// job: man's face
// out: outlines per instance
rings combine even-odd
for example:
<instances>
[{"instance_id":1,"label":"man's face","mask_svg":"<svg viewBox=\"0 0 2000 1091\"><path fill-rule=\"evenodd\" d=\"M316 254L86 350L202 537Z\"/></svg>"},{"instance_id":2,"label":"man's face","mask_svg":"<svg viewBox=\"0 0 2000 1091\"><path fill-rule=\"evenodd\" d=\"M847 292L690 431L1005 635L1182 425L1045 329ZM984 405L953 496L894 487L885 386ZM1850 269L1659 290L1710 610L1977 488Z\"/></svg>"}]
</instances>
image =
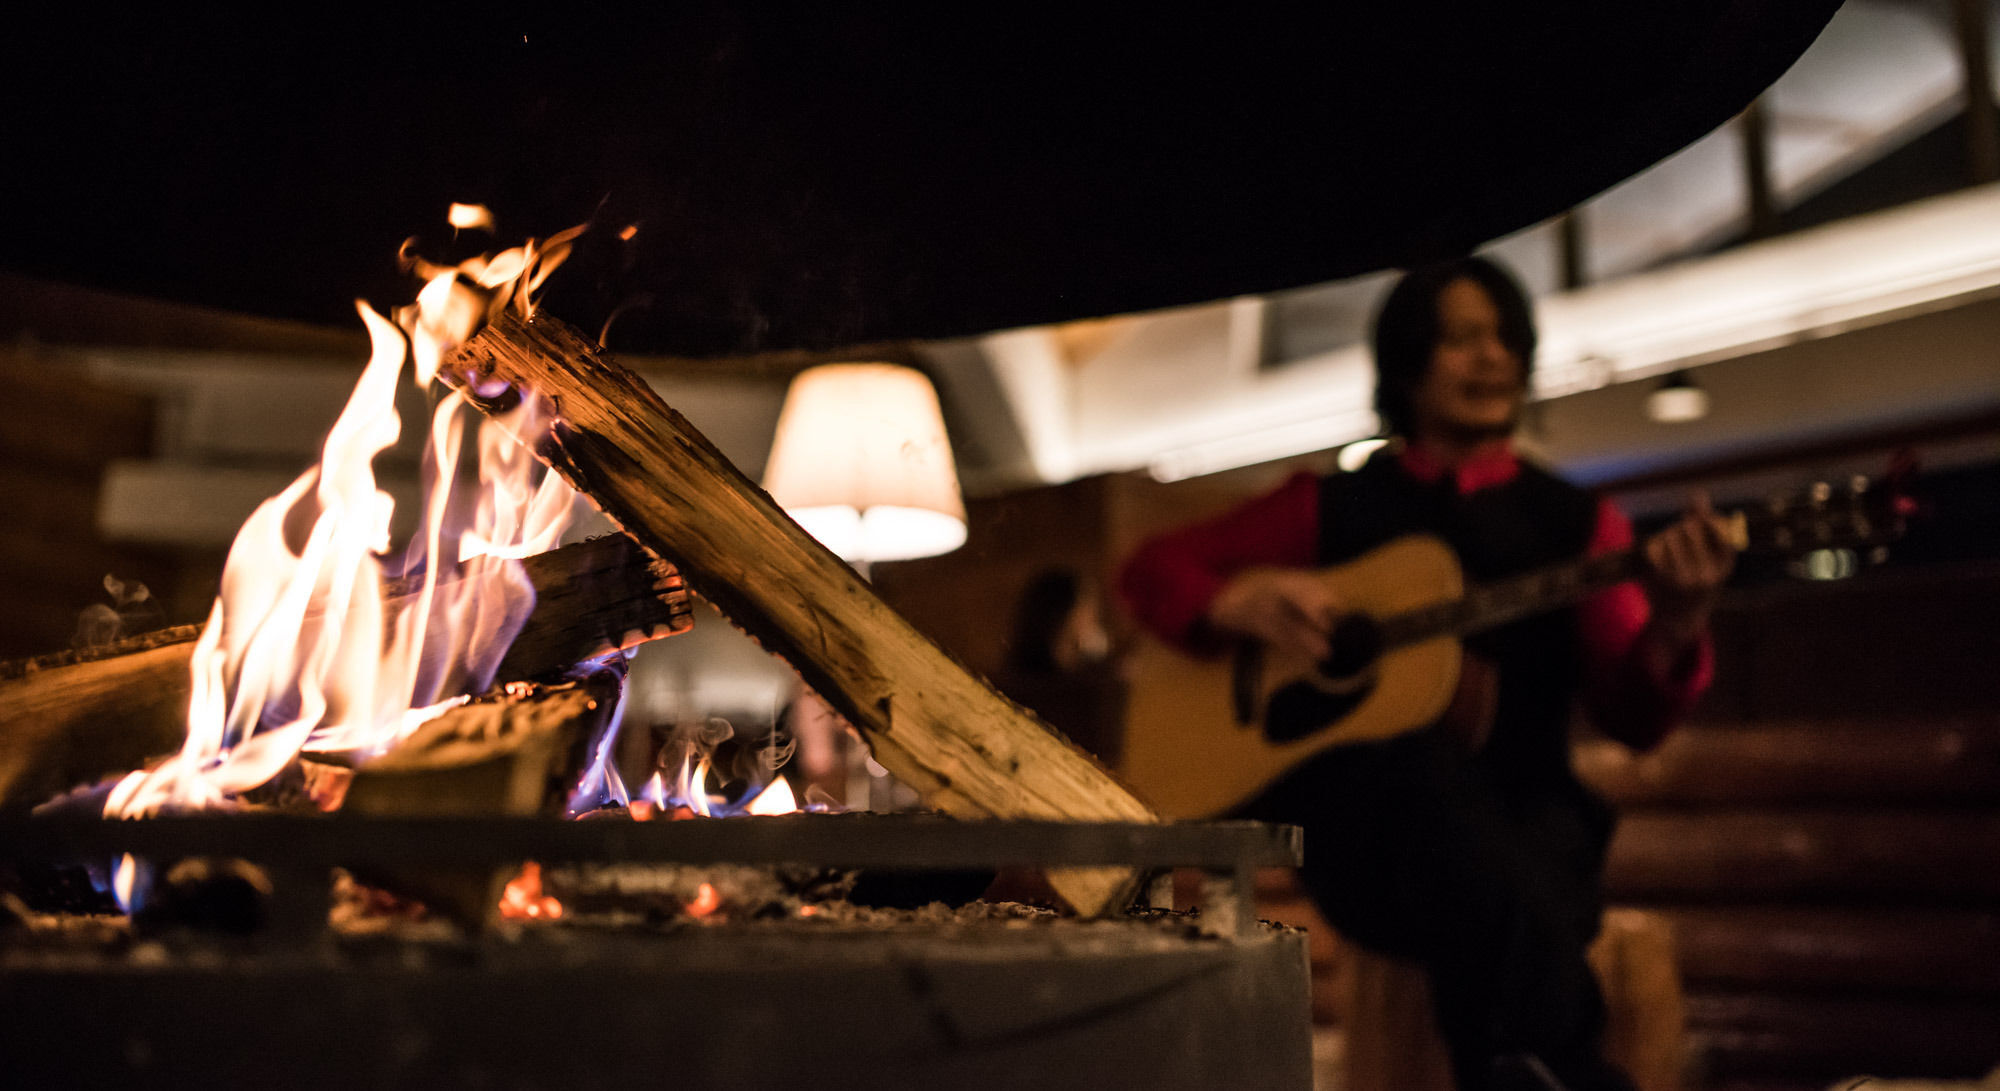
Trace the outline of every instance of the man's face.
<instances>
[{"instance_id":1,"label":"man's face","mask_svg":"<svg viewBox=\"0 0 2000 1091\"><path fill-rule=\"evenodd\" d=\"M1470 278L1451 281L1438 296L1438 335L1425 376L1413 392L1412 405L1417 436L1468 440L1509 435L1517 422L1524 393L1524 363L1501 339L1500 312L1486 291Z\"/></svg>"}]
</instances>

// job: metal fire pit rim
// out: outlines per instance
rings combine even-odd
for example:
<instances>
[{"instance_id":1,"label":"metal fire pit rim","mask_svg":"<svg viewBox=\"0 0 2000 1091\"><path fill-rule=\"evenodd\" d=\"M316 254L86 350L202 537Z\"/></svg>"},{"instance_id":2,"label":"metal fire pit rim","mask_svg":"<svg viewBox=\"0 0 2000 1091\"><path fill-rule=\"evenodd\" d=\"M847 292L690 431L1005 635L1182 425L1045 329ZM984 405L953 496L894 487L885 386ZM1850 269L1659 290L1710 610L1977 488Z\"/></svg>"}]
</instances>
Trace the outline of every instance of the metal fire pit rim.
<instances>
[{"instance_id":1,"label":"metal fire pit rim","mask_svg":"<svg viewBox=\"0 0 2000 1091\"><path fill-rule=\"evenodd\" d=\"M961 821L934 815L878 814L754 816L665 822L571 821L533 817L371 817L256 814L174 816L132 820L37 818L0 821L0 856L20 860L62 861L89 855L125 853L159 857L239 857L307 868L353 865L502 865L532 858L545 864L602 862L790 864L891 869L1078 866L1185 867L1213 870L1297 866L1303 858L1300 828L1246 821L1144 823L995 820Z\"/></svg>"}]
</instances>

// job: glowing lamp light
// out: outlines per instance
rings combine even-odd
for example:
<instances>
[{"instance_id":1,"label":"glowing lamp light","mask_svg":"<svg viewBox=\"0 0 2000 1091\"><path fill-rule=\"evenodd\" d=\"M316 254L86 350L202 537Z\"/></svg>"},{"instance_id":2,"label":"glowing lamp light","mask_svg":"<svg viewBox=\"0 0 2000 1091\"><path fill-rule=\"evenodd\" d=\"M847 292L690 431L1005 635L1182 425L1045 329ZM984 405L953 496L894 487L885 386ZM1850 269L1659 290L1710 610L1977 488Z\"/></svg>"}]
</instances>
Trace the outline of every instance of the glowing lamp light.
<instances>
[{"instance_id":1,"label":"glowing lamp light","mask_svg":"<svg viewBox=\"0 0 2000 1091\"><path fill-rule=\"evenodd\" d=\"M938 401L930 382L915 369L882 363L818 365L799 374L788 389L765 474L764 487L808 532L843 559L857 565L930 556L956 550L966 539L965 512Z\"/></svg>"},{"instance_id":2,"label":"glowing lamp light","mask_svg":"<svg viewBox=\"0 0 2000 1091\"><path fill-rule=\"evenodd\" d=\"M1646 396L1646 413L1651 420L1663 423L1682 423L1697 420L1706 416L1709 410L1709 397L1707 392L1697 385L1687 371L1683 370L1668 375L1658 387Z\"/></svg>"}]
</instances>

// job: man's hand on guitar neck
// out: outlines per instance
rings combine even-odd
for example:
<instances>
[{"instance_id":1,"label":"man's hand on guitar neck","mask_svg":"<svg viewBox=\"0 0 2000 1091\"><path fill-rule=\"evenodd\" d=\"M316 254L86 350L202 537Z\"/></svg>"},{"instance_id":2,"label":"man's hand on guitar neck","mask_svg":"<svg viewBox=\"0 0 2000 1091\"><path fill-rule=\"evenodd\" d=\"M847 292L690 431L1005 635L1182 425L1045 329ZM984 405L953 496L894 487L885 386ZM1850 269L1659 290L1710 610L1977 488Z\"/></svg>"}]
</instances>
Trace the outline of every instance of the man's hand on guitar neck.
<instances>
[{"instance_id":1,"label":"man's hand on guitar neck","mask_svg":"<svg viewBox=\"0 0 2000 1091\"><path fill-rule=\"evenodd\" d=\"M1205 620L1218 633L1261 640L1264 644L1318 661L1327 658L1331 652L1329 637L1342 609L1332 590L1313 572L1303 568L1255 567L1238 572L1223 585L1207 609Z\"/></svg>"},{"instance_id":2,"label":"man's hand on guitar neck","mask_svg":"<svg viewBox=\"0 0 2000 1091\"><path fill-rule=\"evenodd\" d=\"M1648 589L1652 610L1650 635L1659 653L1673 659L1699 639L1706 628L1713 605L1734 567L1737 550L1724 519L1715 512L1706 493L1697 489L1690 497L1688 509L1679 520L1646 543L1645 554L1649 569Z\"/></svg>"}]
</instances>

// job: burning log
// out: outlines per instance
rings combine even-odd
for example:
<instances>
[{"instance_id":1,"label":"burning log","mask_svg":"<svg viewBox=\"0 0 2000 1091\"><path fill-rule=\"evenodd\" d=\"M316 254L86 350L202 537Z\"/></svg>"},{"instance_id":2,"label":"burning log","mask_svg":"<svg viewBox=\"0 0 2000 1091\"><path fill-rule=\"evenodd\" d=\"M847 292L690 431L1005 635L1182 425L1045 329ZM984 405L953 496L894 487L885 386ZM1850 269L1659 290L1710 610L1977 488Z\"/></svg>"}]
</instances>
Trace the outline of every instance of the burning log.
<instances>
[{"instance_id":1,"label":"burning log","mask_svg":"<svg viewBox=\"0 0 2000 1091\"><path fill-rule=\"evenodd\" d=\"M562 324L542 316L525 322L503 313L462 348L449 372L477 371L535 391L557 403L557 419L547 434L521 438L652 553L675 562L694 586L738 625L788 662L864 734L879 762L919 791L930 805L961 818L1157 821L1157 816L1082 752L974 676L885 605L857 573L810 536L647 385ZM1080 914L1093 917L1124 906L1137 880L1125 869L1054 871L1051 884Z\"/></svg>"},{"instance_id":2,"label":"burning log","mask_svg":"<svg viewBox=\"0 0 2000 1091\"><path fill-rule=\"evenodd\" d=\"M614 671L587 680L553 686L509 685L499 692L446 711L398 742L389 752L355 768L340 808L344 813L398 817L458 815L559 815L568 793L587 764L586 749L617 703L621 680Z\"/></svg>"},{"instance_id":3,"label":"burning log","mask_svg":"<svg viewBox=\"0 0 2000 1091\"><path fill-rule=\"evenodd\" d=\"M343 814L378 817L562 815L569 792L588 763L590 744L601 734L619 700L624 672L606 669L579 681L550 686L515 684L443 713L397 743L389 752L353 769L338 807ZM352 869L358 881L421 901L428 908L473 929L483 926L497 913L502 889L517 868L463 867Z\"/></svg>"},{"instance_id":4,"label":"burning log","mask_svg":"<svg viewBox=\"0 0 2000 1091\"><path fill-rule=\"evenodd\" d=\"M150 758L180 747L190 688L190 662L200 626L180 626L134 637L95 652L70 652L0 665L0 808L35 804L79 783L137 767ZM504 681L531 678L652 639L685 631L691 624L691 599L674 566L651 558L621 536L610 536L529 557L523 563L536 592L536 607L500 665L496 677ZM412 603L421 592L421 581L406 578L385 586L385 601L392 611Z\"/></svg>"}]
</instances>

